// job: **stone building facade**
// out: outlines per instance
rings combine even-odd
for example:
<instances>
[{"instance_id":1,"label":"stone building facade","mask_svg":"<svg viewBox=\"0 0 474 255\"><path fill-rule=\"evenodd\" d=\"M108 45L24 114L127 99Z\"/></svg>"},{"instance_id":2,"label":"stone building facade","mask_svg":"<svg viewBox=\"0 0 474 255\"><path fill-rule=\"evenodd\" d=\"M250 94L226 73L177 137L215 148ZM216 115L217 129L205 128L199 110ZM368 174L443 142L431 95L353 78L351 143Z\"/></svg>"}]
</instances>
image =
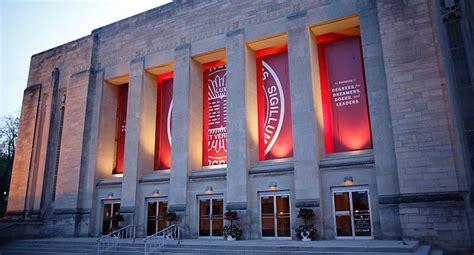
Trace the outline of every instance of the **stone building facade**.
<instances>
[{"instance_id":1,"label":"stone building facade","mask_svg":"<svg viewBox=\"0 0 474 255\"><path fill-rule=\"evenodd\" d=\"M112 216L119 211L126 224L136 225L139 236L154 233L163 227L163 213L174 212L186 238L218 238L222 236L223 212L236 209L240 217L237 224L243 227L243 239L295 239L295 228L303 221L297 217L301 208L312 208L316 215L312 223L317 229L316 239L417 239L448 251L467 251L472 249L474 233L472 157L473 153L471 96L474 83L473 10L468 1L447 0L271 1L229 1L179 0L94 30L90 35L33 56L22 106L19 135L7 211L8 217L39 219L45 223L39 230L43 235L96 236L107 232L117 223ZM272 88L266 86L268 76L278 85L278 102L272 98ZM268 126L277 106L278 126ZM348 72L357 79L344 77ZM217 120L222 125L214 129Z\"/></svg>"}]
</instances>

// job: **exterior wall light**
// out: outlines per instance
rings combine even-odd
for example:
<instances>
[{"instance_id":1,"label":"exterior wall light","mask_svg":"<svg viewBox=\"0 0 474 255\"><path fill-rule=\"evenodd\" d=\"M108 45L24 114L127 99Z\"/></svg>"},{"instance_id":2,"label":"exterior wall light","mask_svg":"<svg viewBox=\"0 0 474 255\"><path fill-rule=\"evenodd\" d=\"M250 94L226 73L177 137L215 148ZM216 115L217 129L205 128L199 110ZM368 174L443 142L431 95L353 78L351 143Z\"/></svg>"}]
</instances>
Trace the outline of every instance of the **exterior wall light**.
<instances>
[{"instance_id":1,"label":"exterior wall light","mask_svg":"<svg viewBox=\"0 0 474 255\"><path fill-rule=\"evenodd\" d=\"M212 194L213 192L213 188L211 186L207 186L209 187L206 187L205 192L207 194Z\"/></svg>"},{"instance_id":2,"label":"exterior wall light","mask_svg":"<svg viewBox=\"0 0 474 255\"><path fill-rule=\"evenodd\" d=\"M344 178L344 185L349 186L353 184L353 177L351 176L347 176L345 177Z\"/></svg>"},{"instance_id":3,"label":"exterior wall light","mask_svg":"<svg viewBox=\"0 0 474 255\"><path fill-rule=\"evenodd\" d=\"M276 181L272 181L274 182L270 182L269 186L268 184L268 189L271 190L276 190L278 186Z\"/></svg>"},{"instance_id":4,"label":"exterior wall light","mask_svg":"<svg viewBox=\"0 0 474 255\"><path fill-rule=\"evenodd\" d=\"M160 193L158 189L157 189L152 192L152 196L155 197L159 196Z\"/></svg>"},{"instance_id":5,"label":"exterior wall light","mask_svg":"<svg viewBox=\"0 0 474 255\"><path fill-rule=\"evenodd\" d=\"M114 195L114 194L115 193L111 192L107 194L107 199L112 199Z\"/></svg>"}]
</instances>

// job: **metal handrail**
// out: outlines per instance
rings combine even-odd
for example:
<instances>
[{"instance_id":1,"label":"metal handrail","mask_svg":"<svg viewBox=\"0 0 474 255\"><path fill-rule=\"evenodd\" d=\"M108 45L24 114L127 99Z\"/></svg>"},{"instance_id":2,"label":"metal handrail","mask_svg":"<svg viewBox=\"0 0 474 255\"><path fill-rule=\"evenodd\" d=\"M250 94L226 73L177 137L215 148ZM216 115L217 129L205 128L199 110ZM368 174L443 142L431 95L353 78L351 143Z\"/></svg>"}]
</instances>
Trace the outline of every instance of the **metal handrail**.
<instances>
[{"instance_id":1,"label":"metal handrail","mask_svg":"<svg viewBox=\"0 0 474 255\"><path fill-rule=\"evenodd\" d=\"M179 245L180 243L180 225L178 224L174 224L170 226L169 226L164 229L159 231L154 234L144 238L144 249L145 255L148 255L149 253L159 249L163 248L165 244L165 241L170 240L176 240Z\"/></svg>"},{"instance_id":2,"label":"metal handrail","mask_svg":"<svg viewBox=\"0 0 474 255\"><path fill-rule=\"evenodd\" d=\"M127 240L133 239L133 243L135 243L136 231L136 226L132 225L128 225L105 235L103 235L97 239L97 253L98 255L105 251L110 249L116 246L118 251L120 247L120 244L126 241Z\"/></svg>"}]
</instances>

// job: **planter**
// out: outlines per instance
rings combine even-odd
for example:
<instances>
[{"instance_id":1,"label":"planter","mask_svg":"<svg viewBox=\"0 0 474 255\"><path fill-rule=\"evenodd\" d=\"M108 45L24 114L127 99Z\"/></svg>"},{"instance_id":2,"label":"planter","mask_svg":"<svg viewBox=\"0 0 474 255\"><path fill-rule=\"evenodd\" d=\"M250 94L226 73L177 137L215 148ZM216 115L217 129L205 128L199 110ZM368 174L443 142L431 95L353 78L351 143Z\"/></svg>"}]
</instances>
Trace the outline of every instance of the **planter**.
<instances>
[{"instance_id":1,"label":"planter","mask_svg":"<svg viewBox=\"0 0 474 255\"><path fill-rule=\"evenodd\" d=\"M312 234L309 232L303 232L301 233L302 241L311 241L311 238L308 237Z\"/></svg>"},{"instance_id":2,"label":"planter","mask_svg":"<svg viewBox=\"0 0 474 255\"><path fill-rule=\"evenodd\" d=\"M236 238L231 236L227 236L227 240L230 241L236 241Z\"/></svg>"}]
</instances>

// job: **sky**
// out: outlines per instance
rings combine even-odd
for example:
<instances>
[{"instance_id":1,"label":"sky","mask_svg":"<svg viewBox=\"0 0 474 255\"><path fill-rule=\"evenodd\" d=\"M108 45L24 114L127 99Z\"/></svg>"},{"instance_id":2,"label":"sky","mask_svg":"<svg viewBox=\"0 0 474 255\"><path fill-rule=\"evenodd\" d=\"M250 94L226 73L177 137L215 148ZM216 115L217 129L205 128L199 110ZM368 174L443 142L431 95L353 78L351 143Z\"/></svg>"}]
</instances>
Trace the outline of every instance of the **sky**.
<instances>
[{"instance_id":1,"label":"sky","mask_svg":"<svg viewBox=\"0 0 474 255\"><path fill-rule=\"evenodd\" d=\"M26 87L31 56L35 54L74 40L90 34L92 30L139 13L162 5L172 0L0 0L0 117L19 114L21 107L23 92Z\"/></svg>"}]
</instances>

